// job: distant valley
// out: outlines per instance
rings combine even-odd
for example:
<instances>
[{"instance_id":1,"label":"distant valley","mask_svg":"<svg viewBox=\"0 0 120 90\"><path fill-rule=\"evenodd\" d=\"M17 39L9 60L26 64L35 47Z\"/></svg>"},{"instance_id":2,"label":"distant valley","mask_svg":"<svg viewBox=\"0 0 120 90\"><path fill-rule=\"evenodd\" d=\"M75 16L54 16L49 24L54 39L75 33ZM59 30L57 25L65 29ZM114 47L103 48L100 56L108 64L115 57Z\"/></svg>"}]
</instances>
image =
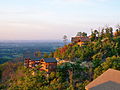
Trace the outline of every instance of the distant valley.
<instances>
[{"instance_id":1,"label":"distant valley","mask_svg":"<svg viewBox=\"0 0 120 90\"><path fill-rule=\"evenodd\" d=\"M52 52L56 50L56 48L63 46L63 42L51 41L46 42L48 41L0 41L0 64L4 63L4 62L12 60L23 56L23 54L29 52L29 53L33 53L37 51L39 51L43 53L48 53L48 55L51 51Z\"/></svg>"}]
</instances>

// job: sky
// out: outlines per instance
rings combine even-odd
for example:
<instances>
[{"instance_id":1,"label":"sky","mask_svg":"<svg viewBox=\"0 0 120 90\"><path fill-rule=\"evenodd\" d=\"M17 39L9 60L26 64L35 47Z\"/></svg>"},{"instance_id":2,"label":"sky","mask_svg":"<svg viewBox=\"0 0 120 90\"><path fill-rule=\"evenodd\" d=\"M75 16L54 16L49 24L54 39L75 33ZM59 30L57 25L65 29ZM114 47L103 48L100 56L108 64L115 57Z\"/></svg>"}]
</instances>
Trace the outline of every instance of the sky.
<instances>
[{"instance_id":1,"label":"sky","mask_svg":"<svg viewBox=\"0 0 120 90\"><path fill-rule=\"evenodd\" d=\"M89 34L91 33L91 29L94 29L101 28L107 25L107 26L111 26L115 27L118 24L120 24L120 0L0 0L0 40L62 40L63 35L67 35L69 40L71 36L75 36L77 32L86 32Z\"/></svg>"}]
</instances>

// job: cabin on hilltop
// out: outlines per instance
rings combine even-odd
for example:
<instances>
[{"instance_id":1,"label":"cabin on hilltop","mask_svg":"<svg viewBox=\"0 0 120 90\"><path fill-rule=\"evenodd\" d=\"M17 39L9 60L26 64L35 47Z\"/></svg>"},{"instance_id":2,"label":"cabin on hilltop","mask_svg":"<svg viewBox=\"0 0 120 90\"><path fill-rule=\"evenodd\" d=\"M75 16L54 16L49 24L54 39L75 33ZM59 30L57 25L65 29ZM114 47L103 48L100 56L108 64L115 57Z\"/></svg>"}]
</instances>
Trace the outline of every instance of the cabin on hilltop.
<instances>
[{"instance_id":1,"label":"cabin on hilltop","mask_svg":"<svg viewBox=\"0 0 120 90\"><path fill-rule=\"evenodd\" d=\"M40 65L40 60L42 59L37 59L25 58L24 62L24 66L28 68L34 68L39 65Z\"/></svg>"},{"instance_id":2,"label":"cabin on hilltop","mask_svg":"<svg viewBox=\"0 0 120 90\"><path fill-rule=\"evenodd\" d=\"M71 42L75 44L76 43L81 46L84 45L86 45L87 42L90 42L90 38L89 37L81 36L75 36L77 37L72 37Z\"/></svg>"},{"instance_id":3,"label":"cabin on hilltop","mask_svg":"<svg viewBox=\"0 0 120 90\"><path fill-rule=\"evenodd\" d=\"M101 75L90 83L84 88L87 90L120 90L120 71L112 69L109 69Z\"/></svg>"},{"instance_id":4,"label":"cabin on hilltop","mask_svg":"<svg viewBox=\"0 0 120 90\"><path fill-rule=\"evenodd\" d=\"M57 60L54 58L43 58L45 59L41 59L40 62L40 63L42 67L39 69L42 71L50 72L54 72L56 70L57 66Z\"/></svg>"},{"instance_id":5,"label":"cabin on hilltop","mask_svg":"<svg viewBox=\"0 0 120 90\"><path fill-rule=\"evenodd\" d=\"M36 58L38 59L34 58L25 58L24 62L24 66L28 68L34 68L38 66L38 65L42 66L38 69L41 71L46 71L48 73L55 71L57 66L57 60L54 58Z\"/></svg>"},{"instance_id":6,"label":"cabin on hilltop","mask_svg":"<svg viewBox=\"0 0 120 90\"><path fill-rule=\"evenodd\" d=\"M88 35L87 37L87 33L83 32L78 32L76 36L71 38L71 42L74 44L76 44L76 43L81 46L84 45L86 45L88 41L89 43L91 41L89 37Z\"/></svg>"}]
</instances>

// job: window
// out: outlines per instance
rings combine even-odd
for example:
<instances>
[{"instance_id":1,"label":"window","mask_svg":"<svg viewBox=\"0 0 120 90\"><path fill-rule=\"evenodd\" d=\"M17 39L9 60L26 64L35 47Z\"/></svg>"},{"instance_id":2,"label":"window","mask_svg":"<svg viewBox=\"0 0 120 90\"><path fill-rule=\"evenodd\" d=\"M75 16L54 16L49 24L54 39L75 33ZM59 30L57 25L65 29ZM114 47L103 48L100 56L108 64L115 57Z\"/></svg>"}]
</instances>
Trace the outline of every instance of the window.
<instances>
[{"instance_id":1,"label":"window","mask_svg":"<svg viewBox=\"0 0 120 90\"><path fill-rule=\"evenodd\" d=\"M48 69L48 65L46 65L46 69Z\"/></svg>"}]
</instances>

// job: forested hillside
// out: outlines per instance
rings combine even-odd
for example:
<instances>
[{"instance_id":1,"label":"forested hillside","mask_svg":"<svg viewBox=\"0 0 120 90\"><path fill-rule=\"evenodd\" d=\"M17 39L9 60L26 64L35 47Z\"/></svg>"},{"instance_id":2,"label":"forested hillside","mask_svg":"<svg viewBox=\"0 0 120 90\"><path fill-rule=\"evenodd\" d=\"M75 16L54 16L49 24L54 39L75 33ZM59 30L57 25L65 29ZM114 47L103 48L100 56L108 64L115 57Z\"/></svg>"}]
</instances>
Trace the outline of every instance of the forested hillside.
<instances>
[{"instance_id":1,"label":"forested hillside","mask_svg":"<svg viewBox=\"0 0 120 90\"><path fill-rule=\"evenodd\" d=\"M86 45L79 46L81 45L71 43L62 47L57 49L54 53L54 57L62 60L69 61L66 63L58 64L56 72L52 72L48 77L44 71L38 71L37 68L33 69L30 70L24 67L22 63L7 63L0 65L0 78L1 80L0 89L17 90L85 90L85 86L90 82L96 78L104 72L110 68L117 69L115 70L120 70L120 28L116 29L116 30L114 33L112 27L105 27L107 28L103 28L100 32L99 30L95 30L91 33L90 37L91 41L86 43ZM35 75L32 75L33 72L36 72Z\"/></svg>"}]
</instances>

